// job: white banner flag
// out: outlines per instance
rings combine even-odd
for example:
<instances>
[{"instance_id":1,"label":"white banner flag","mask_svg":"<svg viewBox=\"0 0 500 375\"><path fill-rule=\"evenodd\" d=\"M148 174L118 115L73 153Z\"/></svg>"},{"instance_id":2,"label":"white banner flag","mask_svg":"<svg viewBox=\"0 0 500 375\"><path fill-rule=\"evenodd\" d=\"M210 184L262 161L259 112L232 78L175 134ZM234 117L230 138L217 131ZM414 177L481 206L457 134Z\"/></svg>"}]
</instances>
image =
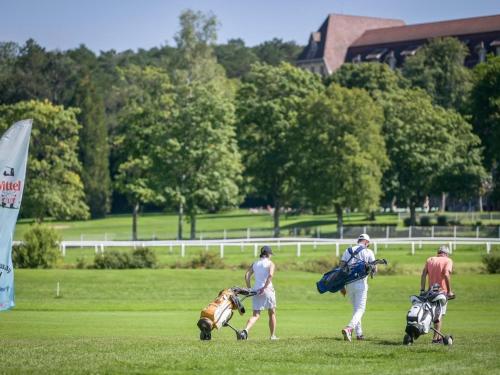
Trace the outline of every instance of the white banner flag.
<instances>
[{"instance_id":1,"label":"white banner flag","mask_svg":"<svg viewBox=\"0 0 500 375\"><path fill-rule=\"evenodd\" d=\"M10 127L0 139L0 311L9 309L14 306L14 273L12 261L12 243L13 235L21 203L24 187L29 145L32 124L32 120L24 120L16 123Z\"/></svg>"}]
</instances>

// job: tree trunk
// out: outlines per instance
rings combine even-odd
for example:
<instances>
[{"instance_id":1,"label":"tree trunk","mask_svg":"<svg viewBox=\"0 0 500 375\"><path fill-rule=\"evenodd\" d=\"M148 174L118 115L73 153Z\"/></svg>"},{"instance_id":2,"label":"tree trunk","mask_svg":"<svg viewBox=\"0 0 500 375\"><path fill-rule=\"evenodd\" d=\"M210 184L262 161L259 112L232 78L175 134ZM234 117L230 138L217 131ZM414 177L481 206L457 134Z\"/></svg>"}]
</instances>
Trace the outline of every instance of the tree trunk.
<instances>
[{"instance_id":1,"label":"tree trunk","mask_svg":"<svg viewBox=\"0 0 500 375\"><path fill-rule=\"evenodd\" d=\"M195 213L191 213L190 216L190 238L191 240L195 240L196 238L196 215Z\"/></svg>"},{"instance_id":2,"label":"tree trunk","mask_svg":"<svg viewBox=\"0 0 500 375\"><path fill-rule=\"evenodd\" d=\"M281 205L280 207L281 202L278 198L274 198L274 211L273 215L274 223L274 237L280 237L280 213Z\"/></svg>"},{"instance_id":3,"label":"tree trunk","mask_svg":"<svg viewBox=\"0 0 500 375\"><path fill-rule=\"evenodd\" d=\"M444 213L446 209L447 192L442 192L441 195L441 204L440 211Z\"/></svg>"},{"instance_id":4,"label":"tree trunk","mask_svg":"<svg viewBox=\"0 0 500 375\"><path fill-rule=\"evenodd\" d=\"M132 239L133 241L137 241L138 238L137 233L137 222L138 214L140 206L139 203L135 203L133 207L132 228Z\"/></svg>"},{"instance_id":5,"label":"tree trunk","mask_svg":"<svg viewBox=\"0 0 500 375\"><path fill-rule=\"evenodd\" d=\"M416 203L412 201L410 203L410 226L415 226L416 224Z\"/></svg>"},{"instance_id":6,"label":"tree trunk","mask_svg":"<svg viewBox=\"0 0 500 375\"><path fill-rule=\"evenodd\" d=\"M483 199L482 195L479 195L479 200L478 202L479 206L479 210L482 214L483 210Z\"/></svg>"},{"instance_id":7,"label":"tree trunk","mask_svg":"<svg viewBox=\"0 0 500 375\"><path fill-rule=\"evenodd\" d=\"M391 205L390 210L391 213L395 213L397 209L397 198L398 197L394 196L391 201Z\"/></svg>"},{"instance_id":8,"label":"tree trunk","mask_svg":"<svg viewBox=\"0 0 500 375\"><path fill-rule=\"evenodd\" d=\"M343 231L343 211L341 206L337 204L335 206L335 210L337 217L337 229L339 233L339 237L341 238L344 236L341 234Z\"/></svg>"},{"instance_id":9,"label":"tree trunk","mask_svg":"<svg viewBox=\"0 0 500 375\"><path fill-rule=\"evenodd\" d=\"M178 240L182 240L183 236L183 212L184 208L183 207L183 203L179 203L178 216L178 231L177 238Z\"/></svg>"}]
</instances>

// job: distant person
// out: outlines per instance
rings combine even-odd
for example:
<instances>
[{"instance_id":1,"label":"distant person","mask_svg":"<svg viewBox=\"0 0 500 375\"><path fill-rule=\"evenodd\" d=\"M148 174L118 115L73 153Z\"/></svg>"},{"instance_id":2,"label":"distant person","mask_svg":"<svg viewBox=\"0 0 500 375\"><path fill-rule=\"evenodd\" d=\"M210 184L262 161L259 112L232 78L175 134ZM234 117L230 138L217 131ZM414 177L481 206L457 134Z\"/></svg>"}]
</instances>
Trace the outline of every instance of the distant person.
<instances>
[{"instance_id":1,"label":"distant person","mask_svg":"<svg viewBox=\"0 0 500 375\"><path fill-rule=\"evenodd\" d=\"M252 274L255 276L255 282L252 289L258 293L253 298L253 315L248 321L245 328L242 332L242 338L247 340L249 331L259 318L262 310L268 310L269 318L270 340L278 340L275 334L276 330L276 300L275 291L273 287L272 281L275 271L275 266L271 259L273 254L272 249L268 246L262 246L260 253L260 259L256 261L250 266L245 275L246 287L251 288L250 282Z\"/></svg>"},{"instance_id":2,"label":"distant person","mask_svg":"<svg viewBox=\"0 0 500 375\"><path fill-rule=\"evenodd\" d=\"M450 250L447 246L440 246L437 252L437 256L435 256L428 258L421 275L421 293L426 292L426 281L428 277L428 281L429 288L435 284L439 284L441 289L447 293L448 297L453 297L454 295L451 288L451 276L453 264L452 260L449 258ZM443 338L435 332L432 342L438 344L442 343ZM442 319L434 323L434 327L436 330L441 331ZM443 317L446 313L447 305L446 303L442 308L441 313Z\"/></svg>"},{"instance_id":3,"label":"distant person","mask_svg":"<svg viewBox=\"0 0 500 375\"><path fill-rule=\"evenodd\" d=\"M346 285L345 290L340 291L344 294L347 293L353 306L353 312L352 319L345 328L341 331L345 339L343 340L352 341L352 333L355 332L357 340L364 340L361 320L365 311L366 305L368 288L367 277ZM374 253L368 248L370 242L370 238L368 234L361 234L358 238L357 245L347 249L341 257L340 267L351 266L361 261L366 263L375 261ZM376 272L376 266L374 266L374 272ZM350 248L352 253L348 252Z\"/></svg>"}]
</instances>

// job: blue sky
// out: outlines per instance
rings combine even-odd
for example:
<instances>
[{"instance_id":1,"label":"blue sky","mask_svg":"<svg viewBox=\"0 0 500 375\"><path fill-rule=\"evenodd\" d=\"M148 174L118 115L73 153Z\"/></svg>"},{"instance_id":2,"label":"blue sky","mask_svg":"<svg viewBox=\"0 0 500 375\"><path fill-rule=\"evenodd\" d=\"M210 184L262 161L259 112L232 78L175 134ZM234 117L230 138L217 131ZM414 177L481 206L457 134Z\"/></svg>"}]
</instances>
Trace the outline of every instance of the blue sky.
<instances>
[{"instance_id":1,"label":"blue sky","mask_svg":"<svg viewBox=\"0 0 500 375\"><path fill-rule=\"evenodd\" d=\"M220 21L218 43L223 43L232 38L242 38L250 47L275 37L294 41L300 44L306 44L310 32L317 29L329 13L337 13L402 19L408 24L496 14L500 14L500 0L301 0L109 0L0 0L0 41L14 41L22 44L30 37L48 49L65 49L74 48L83 43L96 52L111 49L122 51L127 49L148 48L167 44L174 45L174 36L178 29L178 16L185 9L200 10L204 12L212 11Z\"/></svg>"}]
</instances>

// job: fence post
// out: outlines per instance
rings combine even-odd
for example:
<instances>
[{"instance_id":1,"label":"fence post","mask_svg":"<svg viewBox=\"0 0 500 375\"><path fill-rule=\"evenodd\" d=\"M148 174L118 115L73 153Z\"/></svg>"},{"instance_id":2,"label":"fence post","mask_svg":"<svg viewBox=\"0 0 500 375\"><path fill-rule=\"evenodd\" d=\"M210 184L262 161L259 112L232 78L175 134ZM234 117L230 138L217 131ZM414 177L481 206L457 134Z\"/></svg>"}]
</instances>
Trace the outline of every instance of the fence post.
<instances>
[{"instance_id":1,"label":"fence post","mask_svg":"<svg viewBox=\"0 0 500 375\"><path fill-rule=\"evenodd\" d=\"M173 246L171 242L169 245L169 253L172 253L173 251Z\"/></svg>"},{"instance_id":2,"label":"fence post","mask_svg":"<svg viewBox=\"0 0 500 375\"><path fill-rule=\"evenodd\" d=\"M316 230L317 238L320 238L320 227L317 227L317 232ZM499 238L500 236L500 225L499 227Z\"/></svg>"},{"instance_id":3,"label":"fence post","mask_svg":"<svg viewBox=\"0 0 500 375\"><path fill-rule=\"evenodd\" d=\"M363 233L367 233L367 232L366 228L368 227L364 226L363 229Z\"/></svg>"},{"instance_id":4,"label":"fence post","mask_svg":"<svg viewBox=\"0 0 500 375\"><path fill-rule=\"evenodd\" d=\"M181 245L181 257L184 257L185 255L185 245L183 242Z\"/></svg>"},{"instance_id":5,"label":"fence post","mask_svg":"<svg viewBox=\"0 0 500 375\"><path fill-rule=\"evenodd\" d=\"M453 244L454 243L450 242L449 243L450 254L454 253L453 252Z\"/></svg>"},{"instance_id":6,"label":"fence post","mask_svg":"<svg viewBox=\"0 0 500 375\"><path fill-rule=\"evenodd\" d=\"M100 247L101 253L104 253L104 244L101 244Z\"/></svg>"},{"instance_id":7,"label":"fence post","mask_svg":"<svg viewBox=\"0 0 500 375\"><path fill-rule=\"evenodd\" d=\"M386 239L390 238L389 237L389 226L386 226Z\"/></svg>"},{"instance_id":8,"label":"fence post","mask_svg":"<svg viewBox=\"0 0 500 375\"><path fill-rule=\"evenodd\" d=\"M247 228L247 239L250 239L250 228Z\"/></svg>"},{"instance_id":9,"label":"fence post","mask_svg":"<svg viewBox=\"0 0 500 375\"><path fill-rule=\"evenodd\" d=\"M422 249L422 242L420 239L419 244L419 249Z\"/></svg>"},{"instance_id":10,"label":"fence post","mask_svg":"<svg viewBox=\"0 0 500 375\"><path fill-rule=\"evenodd\" d=\"M340 229L340 239L343 239L343 226L341 226Z\"/></svg>"},{"instance_id":11,"label":"fence post","mask_svg":"<svg viewBox=\"0 0 500 375\"><path fill-rule=\"evenodd\" d=\"M297 257L300 257L301 255L301 244L299 243L297 243Z\"/></svg>"},{"instance_id":12,"label":"fence post","mask_svg":"<svg viewBox=\"0 0 500 375\"><path fill-rule=\"evenodd\" d=\"M378 247L377 242L374 242L374 254L376 255L378 251Z\"/></svg>"},{"instance_id":13,"label":"fence post","mask_svg":"<svg viewBox=\"0 0 500 375\"><path fill-rule=\"evenodd\" d=\"M491 245L488 241L488 243L486 243L486 250L487 254L490 254L491 249Z\"/></svg>"},{"instance_id":14,"label":"fence post","mask_svg":"<svg viewBox=\"0 0 500 375\"><path fill-rule=\"evenodd\" d=\"M434 239L434 225L432 225L431 228L431 238Z\"/></svg>"},{"instance_id":15,"label":"fence post","mask_svg":"<svg viewBox=\"0 0 500 375\"><path fill-rule=\"evenodd\" d=\"M479 226L476 226L476 238L479 238Z\"/></svg>"},{"instance_id":16,"label":"fence post","mask_svg":"<svg viewBox=\"0 0 500 375\"><path fill-rule=\"evenodd\" d=\"M62 256L64 257L66 254L66 244L64 243L62 243Z\"/></svg>"},{"instance_id":17,"label":"fence post","mask_svg":"<svg viewBox=\"0 0 500 375\"><path fill-rule=\"evenodd\" d=\"M220 258L223 258L224 256L224 244L220 244Z\"/></svg>"},{"instance_id":18,"label":"fence post","mask_svg":"<svg viewBox=\"0 0 500 375\"><path fill-rule=\"evenodd\" d=\"M209 246L207 242L205 242L205 251L208 251L209 250Z\"/></svg>"},{"instance_id":19,"label":"fence post","mask_svg":"<svg viewBox=\"0 0 500 375\"><path fill-rule=\"evenodd\" d=\"M254 257L257 257L258 247L257 243L255 243L254 246Z\"/></svg>"},{"instance_id":20,"label":"fence post","mask_svg":"<svg viewBox=\"0 0 500 375\"><path fill-rule=\"evenodd\" d=\"M410 224L408 234L409 238L413 237L412 236L412 227Z\"/></svg>"},{"instance_id":21,"label":"fence post","mask_svg":"<svg viewBox=\"0 0 500 375\"><path fill-rule=\"evenodd\" d=\"M224 240L228 239L227 238L227 233L226 229L224 229L223 236Z\"/></svg>"},{"instance_id":22,"label":"fence post","mask_svg":"<svg viewBox=\"0 0 500 375\"><path fill-rule=\"evenodd\" d=\"M313 248L316 249L317 247L317 243L315 240L313 243Z\"/></svg>"},{"instance_id":23,"label":"fence post","mask_svg":"<svg viewBox=\"0 0 500 375\"><path fill-rule=\"evenodd\" d=\"M98 245L95 245L95 254L98 254Z\"/></svg>"},{"instance_id":24,"label":"fence post","mask_svg":"<svg viewBox=\"0 0 500 375\"><path fill-rule=\"evenodd\" d=\"M339 257L339 244L337 241L336 246L336 257Z\"/></svg>"},{"instance_id":25,"label":"fence post","mask_svg":"<svg viewBox=\"0 0 500 375\"><path fill-rule=\"evenodd\" d=\"M281 246L280 239L278 239L277 242L278 250L281 250Z\"/></svg>"},{"instance_id":26,"label":"fence post","mask_svg":"<svg viewBox=\"0 0 500 375\"><path fill-rule=\"evenodd\" d=\"M415 253L415 243L413 242L411 242L411 254L414 255Z\"/></svg>"},{"instance_id":27,"label":"fence post","mask_svg":"<svg viewBox=\"0 0 500 375\"><path fill-rule=\"evenodd\" d=\"M454 238L456 238L457 231L457 227L455 224L454 229Z\"/></svg>"},{"instance_id":28,"label":"fence post","mask_svg":"<svg viewBox=\"0 0 500 375\"><path fill-rule=\"evenodd\" d=\"M245 251L244 250L244 245L242 241L240 244L241 252Z\"/></svg>"}]
</instances>

